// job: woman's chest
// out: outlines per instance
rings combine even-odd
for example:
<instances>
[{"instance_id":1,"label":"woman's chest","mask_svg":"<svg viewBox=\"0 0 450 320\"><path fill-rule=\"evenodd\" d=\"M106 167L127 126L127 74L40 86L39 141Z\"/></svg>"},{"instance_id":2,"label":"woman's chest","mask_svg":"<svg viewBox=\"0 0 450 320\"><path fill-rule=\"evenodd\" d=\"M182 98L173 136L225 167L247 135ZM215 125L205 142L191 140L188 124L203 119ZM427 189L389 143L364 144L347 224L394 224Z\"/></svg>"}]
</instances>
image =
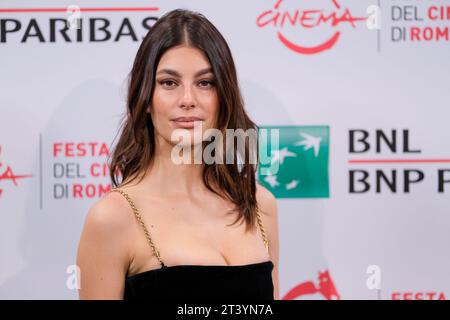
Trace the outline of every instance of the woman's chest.
<instances>
[{"instance_id":1,"label":"woman's chest","mask_svg":"<svg viewBox=\"0 0 450 320\"><path fill-rule=\"evenodd\" d=\"M268 257L262 240L262 236L258 228L248 231L242 220L233 225L237 217L236 213L226 214L233 206L218 202L213 206L211 201L206 200L204 205L177 201L177 203L161 202L145 206L142 216L155 246L160 253L161 260L167 265L238 265L266 261ZM142 230L136 230L136 237L133 241L133 267L135 271L152 269L159 267L159 262L154 256ZM135 225L137 229L141 226Z\"/></svg>"}]
</instances>

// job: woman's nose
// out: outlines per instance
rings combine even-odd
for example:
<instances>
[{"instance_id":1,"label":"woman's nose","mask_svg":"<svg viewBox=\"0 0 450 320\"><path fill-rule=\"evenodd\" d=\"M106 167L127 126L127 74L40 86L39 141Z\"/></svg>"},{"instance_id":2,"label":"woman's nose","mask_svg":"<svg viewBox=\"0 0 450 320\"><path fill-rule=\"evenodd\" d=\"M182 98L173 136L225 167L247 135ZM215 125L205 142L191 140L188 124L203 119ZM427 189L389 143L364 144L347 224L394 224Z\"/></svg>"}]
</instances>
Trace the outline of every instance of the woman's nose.
<instances>
[{"instance_id":1,"label":"woman's nose","mask_svg":"<svg viewBox=\"0 0 450 320\"><path fill-rule=\"evenodd\" d=\"M182 97L180 103L180 107L183 108L187 108L187 109L195 107L195 100L194 96L193 91L190 85L185 85L183 90Z\"/></svg>"}]
</instances>

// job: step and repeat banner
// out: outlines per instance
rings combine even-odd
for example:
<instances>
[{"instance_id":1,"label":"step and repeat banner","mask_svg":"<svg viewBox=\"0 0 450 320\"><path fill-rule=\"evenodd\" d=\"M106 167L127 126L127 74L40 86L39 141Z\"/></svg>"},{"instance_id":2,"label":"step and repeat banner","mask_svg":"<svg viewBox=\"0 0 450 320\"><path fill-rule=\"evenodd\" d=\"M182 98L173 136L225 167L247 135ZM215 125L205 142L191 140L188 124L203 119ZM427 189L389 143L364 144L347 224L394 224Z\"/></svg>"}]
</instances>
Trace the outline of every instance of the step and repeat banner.
<instances>
[{"instance_id":1,"label":"step and repeat banner","mask_svg":"<svg viewBox=\"0 0 450 320\"><path fill-rule=\"evenodd\" d=\"M450 103L450 0L264 0L232 1L191 0L187 1L2 1L0 5L0 299L77 299L76 280L76 252L81 230L89 207L111 189L106 161L112 147L125 107L127 77L140 42L152 25L165 13L178 7L201 12L216 25L228 42L236 62L240 84L248 113L261 128L279 131L279 146L270 155L280 166L275 175L258 175L259 180L278 198L280 242L279 281L281 299L447 299L450 295ZM76 22L80 28L67 28Z\"/></svg>"}]
</instances>

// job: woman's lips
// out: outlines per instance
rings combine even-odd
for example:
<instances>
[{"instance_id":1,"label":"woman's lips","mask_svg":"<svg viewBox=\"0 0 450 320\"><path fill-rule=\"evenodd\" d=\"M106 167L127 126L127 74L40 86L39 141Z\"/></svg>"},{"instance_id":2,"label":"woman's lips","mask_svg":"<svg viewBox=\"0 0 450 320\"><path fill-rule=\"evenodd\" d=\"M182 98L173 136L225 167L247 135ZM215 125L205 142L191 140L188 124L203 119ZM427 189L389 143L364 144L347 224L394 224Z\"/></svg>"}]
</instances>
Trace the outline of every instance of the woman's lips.
<instances>
[{"instance_id":1,"label":"woman's lips","mask_svg":"<svg viewBox=\"0 0 450 320\"><path fill-rule=\"evenodd\" d=\"M179 118L172 119L173 123L178 127L183 128L190 129L194 128L194 125L197 121L200 125L203 120L199 118L195 117L177 117Z\"/></svg>"}]
</instances>

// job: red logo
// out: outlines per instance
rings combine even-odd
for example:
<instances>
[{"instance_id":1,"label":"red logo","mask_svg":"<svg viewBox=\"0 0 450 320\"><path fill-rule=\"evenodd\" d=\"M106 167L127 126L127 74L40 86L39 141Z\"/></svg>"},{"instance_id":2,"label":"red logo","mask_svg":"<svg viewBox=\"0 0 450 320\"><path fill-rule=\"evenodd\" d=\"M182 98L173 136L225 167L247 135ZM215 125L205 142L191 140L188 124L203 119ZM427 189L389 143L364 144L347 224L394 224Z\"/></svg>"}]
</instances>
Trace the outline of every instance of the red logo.
<instances>
[{"instance_id":1,"label":"red logo","mask_svg":"<svg viewBox=\"0 0 450 320\"><path fill-rule=\"evenodd\" d=\"M341 32L336 30L342 23L350 24L354 29L356 26L356 22L365 21L368 17L354 17L348 8L342 8L337 0L331 0L335 10L331 12L326 12L321 9L296 10L290 11L280 9L283 0L278 0L272 10L265 11L258 16L256 22L257 26L262 28L270 25L278 29L277 36L281 43L294 52L302 54L316 54L329 49L333 48L341 36ZM323 42L312 46L307 46L295 43L287 38L282 32L285 24L310 30L318 27L324 24L328 24L332 32L331 36Z\"/></svg>"},{"instance_id":2,"label":"red logo","mask_svg":"<svg viewBox=\"0 0 450 320\"><path fill-rule=\"evenodd\" d=\"M32 175L16 175L11 167L12 166L7 165L5 169L1 161L0 163L0 182L8 180L13 182L12 183L16 186L18 186L17 180L20 179L32 177ZM0 188L0 196L1 196L3 192L3 188ZM2 147L0 145L0 156L2 151Z\"/></svg>"},{"instance_id":3,"label":"red logo","mask_svg":"<svg viewBox=\"0 0 450 320\"><path fill-rule=\"evenodd\" d=\"M446 298L444 292L393 292L392 295L392 300L446 300Z\"/></svg>"},{"instance_id":4,"label":"red logo","mask_svg":"<svg viewBox=\"0 0 450 320\"><path fill-rule=\"evenodd\" d=\"M328 270L323 272L319 272L318 279L319 283L317 287L313 281L307 281L300 284L295 287L288 292L281 300L293 300L298 297L305 295L320 293L325 299L330 300L339 300L340 296L337 291Z\"/></svg>"}]
</instances>

